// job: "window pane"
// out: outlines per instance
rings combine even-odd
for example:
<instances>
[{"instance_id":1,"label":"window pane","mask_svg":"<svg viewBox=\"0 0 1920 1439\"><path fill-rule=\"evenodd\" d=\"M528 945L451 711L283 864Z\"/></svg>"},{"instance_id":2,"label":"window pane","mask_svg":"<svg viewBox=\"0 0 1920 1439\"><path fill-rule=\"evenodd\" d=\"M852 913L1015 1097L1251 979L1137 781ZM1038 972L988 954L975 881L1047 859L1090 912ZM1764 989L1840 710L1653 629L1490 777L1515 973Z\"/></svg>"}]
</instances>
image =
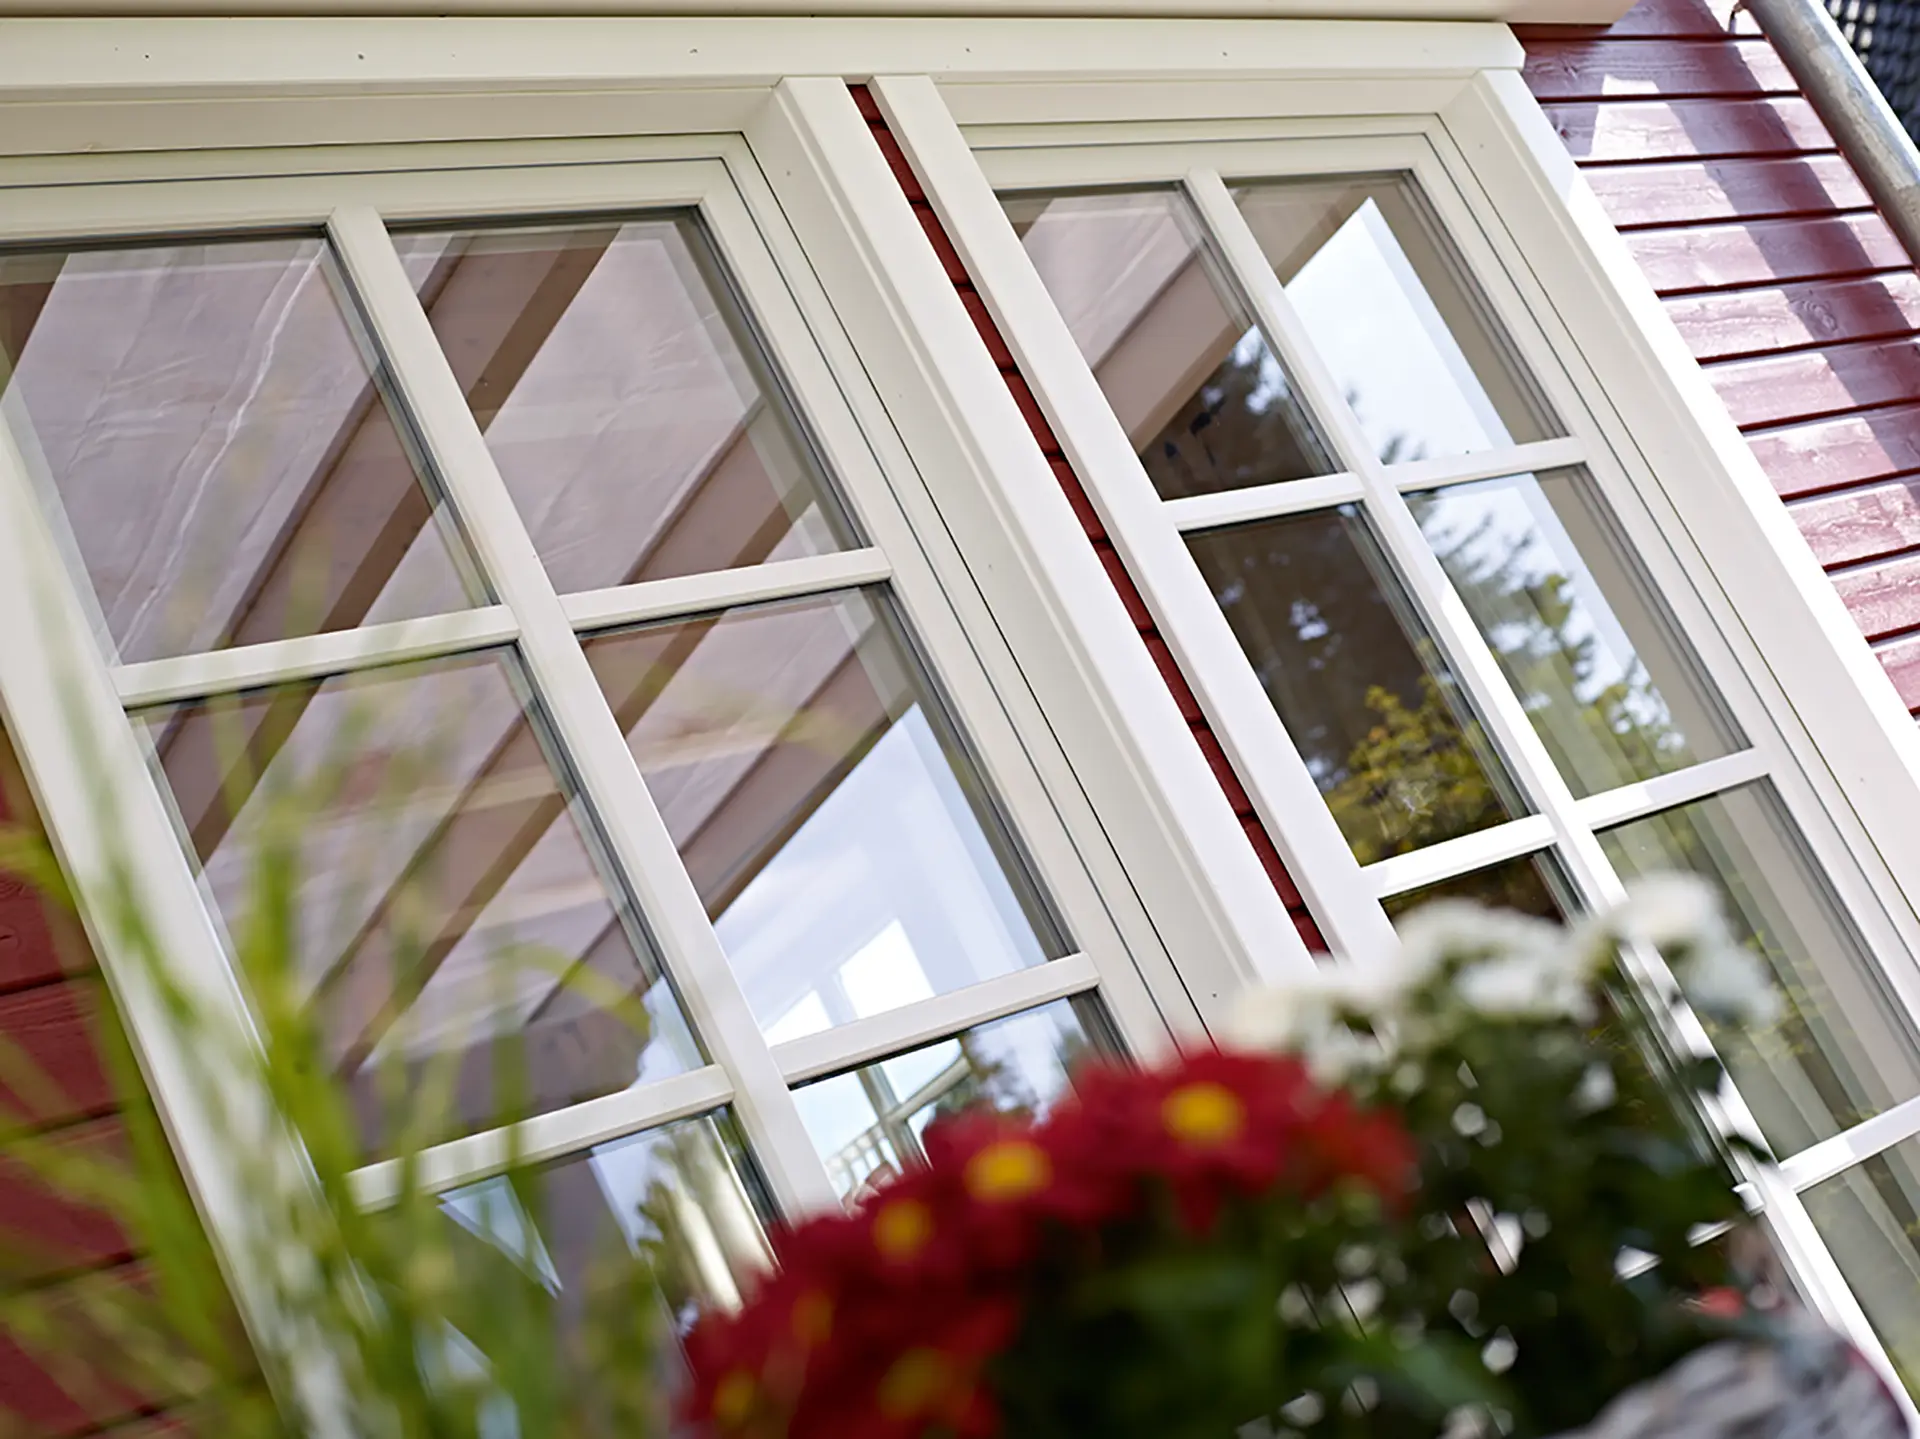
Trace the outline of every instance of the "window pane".
<instances>
[{"instance_id":1,"label":"window pane","mask_svg":"<svg viewBox=\"0 0 1920 1439\"><path fill-rule=\"evenodd\" d=\"M1689 651L1660 608L1584 471L1569 470L1460 485L1410 497L1411 508L1558 767L1578 796L1600 792L1727 753L1739 744L1737 733L1709 693Z\"/></svg>"},{"instance_id":2,"label":"window pane","mask_svg":"<svg viewBox=\"0 0 1920 1439\"><path fill-rule=\"evenodd\" d=\"M549 1109L684 1071L702 1062L655 960L603 880L593 840L551 767L512 658L497 652L271 688L233 699L159 709L140 716L213 901L232 931L242 932L269 844L280 834L297 833L293 964L320 1011L330 1051L352 1088L370 1145L385 1132L381 1077L390 1062L420 1083L455 1065L457 1128L484 1127L501 1119L490 1066L491 1037L508 1032L523 1037L533 1108ZM653 1027L651 1043L620 1010L642 1003Z\"/></svg>"},{"instance_id":3,"label":"window pane","mask_svg":"<svg viewBox=\"0 0 1920 1439\"><path fill-rule=\"evenodd\" d=\"M1920 1140L1910 1139L1803 1193L1805 1206L1909 1390L1920 1395Z\"/></svg>"},{"instance_id":4,"label":"window pane","mask_svg":"<svg viewBox=\"0 0 1920 1439\"><path fill-rule=\"evenodd\" d=\"M690 1328L698 1309L737 1308L750 1281L772 1264L738 1137L728 1114L691 1119L598 1146L546 1169L517 1189L501 1177L447 1192L439 1201L454 1264L480 1291L505 1260L519 1274L503 1273L508 1283L530 1276L554 1297L553 1364L564 1377L562 1403L587 1405L590 1414L577 1433L630 1433L594 1411L614 1393L667 1407L686 1372L685 1360L671 1342L656 1356L662 1371L633 1375L622 1362L620 1338L640 1325L634 1303L655 1305L663 1335L677 1338Z\"/></svg>"},{"instance_id":5,"label":"window pane","mask_svg":"<svg viewBox=\"0 0 1920 1439\"><path fill-rule=\"evenodd\" d=\"M802 1086L794 1094L801 1116L840 1194L850 1201L908 1166L926 1161L919 1136L936 1116L982 1105L1003 1113L1042 1114L1066 1087L1071 1067L1096 1046L1067 1000L971 1029L959 1035L855 1070Z\"/></svg>"},{"instance_id":6,"label":"window pane","mask_svg":"<svg viewBox=\"0 0 1920 1439\"><path fill-rule=\"evenodd\" d=\"M1769 1142L1785 1157L1920 1091L1920 1046L1896 999L1887 992L1862 941L1828 892L1778 799L1767 785L1753 785L1602 833L1606 854L1624 878L1675 869L1702 874L1720 888L1736 938L1766 962L1788 1001L1784 1017L1770 1029L1750 1033L1713 1029L1714 1041Z\"/></svg>"},{"instance_id":7,"label":"window pane","mask_svg":"<svg viewBox=\"0 0 1920 1439\"><path fill-rule=\"evenodd\" d=\"M1552 432L1543 404L1521 374L1508 345L1410 181L1398 177L1376 176L1262 184L1237 188L1234 198L1297 310L1319 355L1341 387L1379 457L1388 463L1457 455L1544 438Z\"/></svg>"},{"instance_id":8,"label":"window pane","mask_svg":"<svg viewBox=\"0 0 1920 1439\"><path fill-rule=\"evenodd\" d=\"M68 546L119 659L131 662L445 612L471 603L465 561L391 413L327 247L316 237L0 255L0 390L16 440L62 510Z\"/></svg>"},{"instance_id":9,"label":"window pane","mask_svg":"<svg viewBox=\"0 0 1920 1439\"><path fill-rule=\"evenodd\" d=\"M978 777L881 601L853 592L611 633L587 642L588 656L763 1029L774 1043L868 1016L1059 956L1067 951Z\"/></svg>"},{"instance_id":10,"label":"window pane","mask_svg":"<svg viewBox=\"0 0 1920 1439\"><path fill-rule=\"evenodd\" d=\"M1395 581L1355 506L1189 535L1190 551L1362 864L1493 825L1523 813L1454 680Z\"/></svg>"},{"instance_id":11,"label":"window pane","mask_svg":"<svg viewBox=\"0 0 1920 1439\"><path fill-rule=\"evenodd\" d=\"M1160 189L1119 193L1003 197L1003 206L1162 498L1175 498L1330 473L1336 470L1278 361L1211 256L1190 206L1178 190Z\"/></svg>"},{"instance_id":12,"label":"window pane","mask_svg":"<svg viewBox=\"0 0 1920 1439\"><path fill-rule=\"evenodd\" d=\"M1580 912L1573 890L1556 860L1546 853L1517 858L1444 881L1388 897L1381 902L1390 919L1397 919L1422 905L1437 900L1464 900L1503 910L1513 910L1560 924Z\"/></svg>"},{"instance_id":13,"label":"window pane","mask_svg":"<svg viewBox=\"0 0 1920 1439\"><path fill-rule=\"evenodd\" d=\"M573 592L828 552L852 538L696 228L688 219L662 218L537 228L466 229L394 236L436 334L556 588Z\"/></svg>"}]
</instances>

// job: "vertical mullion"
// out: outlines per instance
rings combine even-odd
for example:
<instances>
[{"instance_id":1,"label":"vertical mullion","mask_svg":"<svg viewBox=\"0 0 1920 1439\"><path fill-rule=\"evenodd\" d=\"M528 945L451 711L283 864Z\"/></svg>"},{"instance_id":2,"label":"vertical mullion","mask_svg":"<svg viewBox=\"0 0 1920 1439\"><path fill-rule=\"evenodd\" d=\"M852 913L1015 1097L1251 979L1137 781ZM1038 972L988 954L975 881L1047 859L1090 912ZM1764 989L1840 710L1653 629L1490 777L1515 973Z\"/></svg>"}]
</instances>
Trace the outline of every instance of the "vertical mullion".
<instances>
[{"instance_id":1,"label":"vertical mullion","mask_svg":"<svg viewBox=\"0 0 1920 1439\"><path fill-rule=\"evenodd\" d=\"M328 223L341 260L488 580L521 625L520 651L583 789L640 904L696 1031L736 1085L735 1109L783 1209L792 1214L838 1205L837 1195L655 804L520 517L377 212L365 206L336 211Z\"/></svg>"}]
</instances>

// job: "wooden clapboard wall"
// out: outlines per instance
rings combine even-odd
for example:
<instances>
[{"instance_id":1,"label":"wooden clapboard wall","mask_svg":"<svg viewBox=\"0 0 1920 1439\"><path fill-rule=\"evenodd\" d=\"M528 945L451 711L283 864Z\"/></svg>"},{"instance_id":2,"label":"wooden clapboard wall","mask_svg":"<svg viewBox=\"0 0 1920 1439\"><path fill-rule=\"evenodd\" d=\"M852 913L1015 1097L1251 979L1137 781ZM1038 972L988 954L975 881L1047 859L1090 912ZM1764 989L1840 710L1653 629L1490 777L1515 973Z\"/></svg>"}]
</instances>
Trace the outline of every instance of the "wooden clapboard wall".
<instances>
[{"instance_id":1,"label":"wooden clapboard wall","mask_svg":"<svg viewBox=\"0 0 1920 1439\"><path fill-rule=\"evenodd\" d=\"M1527 50L1526 77L1878 655L1911 710L1920 712L1920 279L1771 45L1732 0L1644 0L1611 28L1590 30L1518 29Z\"/></svg>"},{"instance_id":2,"label":"wooden clapboard wall","mask_svg":"<svg viewBox=\"0 0 1920 1439\"><path fill-rule=\"evenodd\" d=\"M0 872L0 1042L10 1057L0 1076L0 1103L9 1122L23 1116L35 1128L86 1146L116 1146L122 1139L117 1100L96 1049L92 1030L103 995L78 923L19 880ZM138 1276L138 1262L123 1233L108 1216L58 1197L0 1155L0 1293L67 1285L83 1274L114 1270L130 1280ZM132 1434L164 1425L135 1394L98 1383L98 1375L63 1385L0 1324L0 1434L22 1431L35 1435ZM0 827L37 823L4 730L0 730ZM25 1055L36 1077L50 1083L8 1084L21 1075L11 1056Z\"/></svg>"}]
</instances>

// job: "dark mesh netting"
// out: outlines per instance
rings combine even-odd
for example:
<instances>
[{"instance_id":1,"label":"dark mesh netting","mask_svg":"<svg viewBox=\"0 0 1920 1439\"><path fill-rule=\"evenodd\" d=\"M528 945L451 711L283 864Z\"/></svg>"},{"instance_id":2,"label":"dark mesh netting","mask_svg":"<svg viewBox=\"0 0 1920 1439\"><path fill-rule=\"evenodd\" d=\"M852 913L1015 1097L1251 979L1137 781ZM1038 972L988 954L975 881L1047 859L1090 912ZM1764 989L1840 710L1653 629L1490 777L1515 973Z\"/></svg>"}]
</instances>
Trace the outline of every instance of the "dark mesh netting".
<instances>
[{"instance_id":1,"label":"dark mesh netting","mask_svg":"<svg viewBox=\"0 0 1920 1439\"><path fill-rule=\"evenodd\" d=\"M1825 0L1828 8L1910 134L1920 140L1920 0Z\"/></svg>"}]
</instances>

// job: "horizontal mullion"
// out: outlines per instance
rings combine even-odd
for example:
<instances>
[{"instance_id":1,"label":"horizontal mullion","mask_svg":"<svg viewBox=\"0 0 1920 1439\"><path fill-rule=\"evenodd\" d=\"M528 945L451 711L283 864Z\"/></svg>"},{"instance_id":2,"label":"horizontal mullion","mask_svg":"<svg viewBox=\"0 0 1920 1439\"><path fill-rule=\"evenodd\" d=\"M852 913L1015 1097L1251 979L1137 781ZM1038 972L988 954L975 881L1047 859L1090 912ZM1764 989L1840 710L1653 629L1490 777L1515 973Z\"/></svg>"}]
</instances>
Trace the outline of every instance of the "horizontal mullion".
<instances>
[{"instance_id":1,"label":"horizontal mullion","mask_svg":"<svg viewBox=\"0 0 1920 1439\"><path fill-rule=\"evenodd\" d=\"M1551 820L1543 815L1530 815L1494 827L1435 844L1363 867L1362 873L1378 898L1387 898L1547 848L1556 838Z\"/></svg>"},{"instance_id":2,"label":"horizontal mullion","mask_svg":"<svg viewBox=\"0 0 1920 1439\"><path fill-rule=\"evenodd\" d=\"M789 1084L796 1084L882 1059L994 1020L1094 989L1098 982L1098 970L1091 957L1077 953L775 1046L774 1057Z\"/></svg>"},{"instance_id":3,"label":"horizontal mullion","mask_svg":"<svg viewBox=\"0 0 1920 1439\"><path fill-rule=\"evenodd\" d=\"M1771 769L1765 756L1755 748L1701 762L1684 769L1576 800L1575 811L1582 822L1595 830L1611 827L1698 800L1765 777Z\"/></svg>"},{"instance_id":4,"label":"horizontal mullion","mask_svg":"<svg viewBox=\"0 0 1920 1439\"><path fill-rule=\"evenodd\" d=\"M720 1065L710 1066L526 1119L511 1129L497 1129L432 1146L419 1155L418 1185L434 1193L501 1173L509 1162L509 1133L518 1143L518 1162L533 1164L557 1160L591 1146L713 1110L733 1100L735 1088ZM365 1166L351 1176L355 1195L363 1205L377 1208L396 1199L403 1161L392 1159Z\"/></svg>"},{"instance_id":5,"label":"horizontal mullion","mask_svg":"<svg viewBox=\"0 0 1920 1439\"><path fill-rule=\"evenodd\" d=\"M1781 1174L1796 1193L1836 1177L1848 1169L1920 1134L1920 1096L1895 1105L1882 1113L1814 1145L1779 1163Z\"/></svg>"},{"instance_id":6,"label":"horizontal mullion","mask_svg":"<svg viewBox=\"0 0 1920 1439\"><path fill-rule=\"evenodd\" d=\"M492 605L452 613L390 622L198 654L154 660L116 667L113 677L118 695L129 709L441 656L511 642L520 634L516 620L504 605Z\"/></svg>"},{"instance_id":7,"label":"horizontal mullion","mask_svg":"<svg viewBox=\"0 0 1920 1439\"><path fill-rule=\"evenodd\" d=\"M1388 480L1402 494L1489 479L1578 466L1587 462L1587 445L1577 438L1560 438L1524 444L1494 451L1390 465L1384 470Z\"/></svg>"},{"instance_id":8,"label":"horizontal mullion","mask_svg":"<svg viewBox=\"0 0 1920 1439\"><path fill-rule=\"evenodd\" d=\"M1343 473L1327 476L1287 481L1165 501L1162 510L1180 532L1185 532L1282 516L1359 501L1363 496L1363 484L1357 475Z\"/></svg>"},{"instance_id":9,"label":"horizontal mullion","mask_svg":"<svg viewBox=\"0 0 1920 1439\"><path fill-rule=\"evenodd\" d=\"M562 606L574 629L583 630L690 615L746 604L795 597L837 588L886 581L892 569L878 548L863 549L772 562L760 565L682 576L562 596Z\"/></svg>"}]
</instances>

